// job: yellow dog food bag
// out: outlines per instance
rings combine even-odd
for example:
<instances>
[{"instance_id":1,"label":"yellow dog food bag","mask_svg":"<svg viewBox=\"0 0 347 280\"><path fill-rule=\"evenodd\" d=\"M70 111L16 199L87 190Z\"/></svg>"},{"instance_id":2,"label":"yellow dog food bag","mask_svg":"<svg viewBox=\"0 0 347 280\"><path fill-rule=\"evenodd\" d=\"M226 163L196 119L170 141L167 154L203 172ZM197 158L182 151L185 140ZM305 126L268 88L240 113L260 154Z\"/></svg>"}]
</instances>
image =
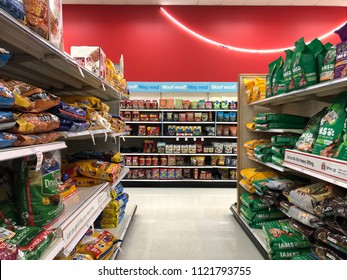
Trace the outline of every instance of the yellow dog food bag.
<instances>
[{"instance_id":1,"label":"yellow dog food bag","mask_svg":"<svg viewBox=\"0 0 347 280\"><path fill-rule=\"evenodd\" d=\"M244 169L240 172L242 177L250 184L252 184L254 180L255 181L263 180L271 178L277 178L278 176L278 174L272 171L262 169L252 168L247 168L249 169Z\"/></svg>"}]
</instances>

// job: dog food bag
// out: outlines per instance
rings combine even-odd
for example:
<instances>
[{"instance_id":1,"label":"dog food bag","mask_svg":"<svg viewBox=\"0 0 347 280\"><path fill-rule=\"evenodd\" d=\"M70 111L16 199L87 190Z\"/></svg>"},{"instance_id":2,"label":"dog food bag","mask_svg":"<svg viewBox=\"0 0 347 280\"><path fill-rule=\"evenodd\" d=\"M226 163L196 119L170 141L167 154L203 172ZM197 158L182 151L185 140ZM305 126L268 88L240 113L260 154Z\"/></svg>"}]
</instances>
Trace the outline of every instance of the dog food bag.
<instances>
[{"instance_id":1,"label":"dog food bag","mask_svg":"<svg viewBox=\"0 0 347 280\"><path fill-rule=\"evenodd\" d=\"M0 8L4 10L18 20L23 22L25 17L25 13L22 0L6 0L8 1L1 0L0 3Z\"/></svg>"},{"instance_id":2,"label":"dog food bag","mask_svg":"<svg viewBox=\"0 0 347 280\"><path fill-rule=\"evenodd\" d=\"M319 217L312 214L303 210L300 208L294 205L289 208L288 215L289 216L305 225L306 225L312 228L317 228L324 223L322 221Z\"/></svg>"},{"instance_id":3,"label":"dog food bag","mask_svg":"<svg viewBox=\"0 0 347 280\"><path fill-rule=\"evenodd\" d=\"M284 157L281 157L274 155L272 155L271 158L271 162L276 165L281 167L282 165L283 167Z\"/></svg>"},{"instance_id":4,"label":"dog food bag","mask_svg":"<svg viewBox=\"0 0 347 280\"><path fill-rule=\"evenodd\" d=\"M282 219L286 217L281 211L276 208L266 209L257 211L253 211L245 206L246 205L242 205L241 208L241 213L249 220L255 222L271 221L272 220Z\"/></svg>"},{"instance_id":5,"label":"dog food bag","mask_svg":"<svg viewBox=\"0 0 347 280\"><path fill-rule=\"evenodd\" d=\"M274 155L283 159L285 154L285 149L289 147L285 146L281 146L277 147L276 146L272 146L271 149L271 153Z\"/></svg>"},{"instance_id":6,"label":"dog food bag","mask_svg":"<svg viewBox=\"0 0 347 280\"><path fill-rule=\"evenodd\" d=\"M286 92L286 85L284 79L284 74L283 65L284 63L282 57L279 57L277 60L277 66L274 72L272 82L272 91L273 95L278 95Z\"/></svg>"},{"instance_id":7,"label":"dog food bag","mask_svg":"<svg viewBox=\"0 0 347 280\"><path fill-rule=\"evenodd\" d=\"M270 123L262 124L255 124L255 129L263 130L276 129L302 129L305 127L305 123L301 124L297 123L273 122L268 122Z\"/></svg>"},{"instance_id":8,"label":"dog food bag","mask_svg":"<svg viewBox=\"0 0 347 280\"><path fill-rule=\"evenodd\" d=\"M336 59L334 71L334 79L345 77L347 76L347 41L344 41L336 45Z\"/></svg>"},{"instance_id":9,"label":"dog food bag","mask_svg":"<svg viewBox=\"0 0 347 280\"><path fill-rule=\"evenodd\" d=\"M324 218L341 217L347 220L347 195L346 195L342 197L335 197L327 199L325 199L318 204L320 205L315 206L314 209L314 213L320 217Z\"/></svg>"},{"instance_id":10,"label":"dog food bag","mask_svg":"<svg viewBox=\"0 0 347 280\"><path fill-rule=\"evenodd\" d=\"M283 74L284 82L286 86L286 92L288 92L295 89L294 82L292 72L292 60L294 52L292 50L288 49L286 50L285 51L286 55L286 59L283 65Z\"/></svg>"},{"instance_id":11,"label":"dog food bag","mask_svg":"<svg viewBox=\"0 0 347 280\"><path fill-rule=\"evenodd\" d=\"M267 247L270 249L269 253L286 250L301 249L310 248L311 244L307 238L303 235L294 230L290 226L289 221L287 218L286 220L276 221L271 221L263 224L263 230L265 234L266 238Z\"/></svg>"},{"instance_id":12,"label":"dog food bag","mask_svg":"<svg viewBox=\"0 0 347 280\"><path fill-rule=\"evenodd\" d=\"M313 53L316 59L316 72L319 80L321 68L323 64L324 59L326 52L326 50L324 46L320 40L316 38L310 42L307 46Z\"/></svg>"},{"instance_id":13,"label":"dog food bag","mask_svg":"<svg viewBox=\"0 0 347 280\"><path fill-rule=\"evenodd\" d=\"M313 246L311 250L320 260L346 260L347 258L347 256L343 255L344 254L339 253L328 247L320 244L313 244Z\"/></svg>"},{"instance_id":14,"label":"dog food bag","mask_svg":"<svg viewBox=\"0 0 347 280\"><path fill-rule=\"evenodd\" d=\"M242 187L248 192L253 194L255 193L255 189L254 189L253 185L249 184L245 179L241 179L239 183L241 187Z\"/></svg>"},{"instance_id":15,"label":"dog food bag","mask_svg":"<svg viewBox=\"0 0 347 280\"><path fill-rule=\"evenodd\" d=\"M277 178L278 176L278 174L272 171L261 169L253 168L249 168L247 169L242 169L240 173L241 175L248 183L253 184L253 182L260 181L270 178Z\"/></svg>"},{"instance_id":16,"label":"dog food bag","mask_svg":"<svg viewBox=\"0 0 347 280\"><path fill-rule=\"evenodd\" d=\"M110 163L105 161L93 160L87 160L85 161L80 161L76 163L79 174L91 178L99 179L109 181L115 181L118 177L122 169L122 165L120 164Z\"/></svg>"},{"instance_id":17,"label":"dog food bag","mask_svg":"<svg viewBox=\"0 0 347 280\"><path fill-rule=\"evenodd\" d=\"M322 182L313 184L293 190L289 192L289 201L299 207L313 214L314 214L314 207L324 200L330 198L340 196L343 192L335 186L327 183Z\"/></svg>"},{"instance_id":18,"label":"dog food bag","mask_svg":"<svg viewBox=\"0 0 347 280\"><path fill-rule=\"evenodd\" d=\"M46 1L42 0L23 0L23 4L25 11L26 25L31 29L44 38L48 40L49 38L49 27L48 25L49 21L48 8L48 4Z\"/></svg>"},{"instance_id":19,"label":"dog food bag","mask_svg":"<svg viewBox=\"0 0 347 280\"><path fill-rule=\"evenodd\" d=\"M13 113L8 111L0 111L0 131L1 131L12 128L15 124L15 121Z\"/></svg>"},{"instance_id":20,"label":"dog food bag","mask_svg":"<svg viewBox=\"0 0 347 280\"><path fill-rule=\"evenodd\" d=\"M271 154L271 145L272 147L271 143L263 143L256 145L254 148L254 152L257 154Z\"/></svg>"},{"instance_id":21,"label":"dog food bag","mask_svg":"<svg viewBox=\"0 0 347 280\"><path fill-rule=\"evenodd\" d=\"M3 109L11 108L13 106L14 102L14 93L9 89L0 81L0 108Z\"/></svg>"},{"instance_id":22,"label":"dog food bag","mask_svg":"<svg viewBox=\"0 0 347 280\"><path fill-rule=\"evenodd\" d=\"M342 142L338 145L337 149L333 156L335 158L346 161L347 159L347 117L344 124L343 132L343 136L341 138Z\"/></svg>"},{"instance_id":23,"label":"dog food bag","mask_svg":"<svg viewBox=\"0 0 347 280\"><path fill-rule=\"evenodd\" d=\"M252 150L259 144L265 143L269 143L272 142L268 139L254 139L256 140L251 140L244 143L244 148L247 150Z\"/></svg>"},{"instance_id":24,"label":"dog food bag","mask_svg":"<svg viewBox=\"0 0 347 280\"><path fill-rule=\"evenodd\" d=\"M2 48L0 48L0 68L6 65L10 57L10 52ZM1 1L0 3L0 8L1 6Z\"/></svg>"},{"instance_id":25,"label":"dog food bag","mask_svg":"<svg viewBox=\"0 0 347 280\"><path fill-rule=\"evenodd\" d=\"M66 103L61 101L58 105L49 110L51 111L50 112L58 116L59 117L66 119L78 121L85 121L86 119L86 112L83 108Z\"/></svg>"},{"instance_id":26,"label":"dog food bag","mask_svg":"<svg viewBox=\"0 0 347 280\"><path fill-rule=\"evenodd\" d=\"M306 152L312 152L315 143L318 136L321 118L325 115L327 108L324 108L310 119L306 126L302 135L301 135L296 143L296 148L301 151Z\"/></svg>"},{"instance_id":27,"label":"dog food bag","mask_svg":"<svg viewBox=\"0 0 347 280\"><path fill-rule=\"evenodd\" d=\"M271 162L271 158L272 156L271 154L267 154L255 153L254 156L256 159L262 162Z\"/></svg>"},{"instance_id":28,"label":"dog food bag","mask_svg":"<svg viewBox=\"0 0 347 280\"><path fill-rule=\"evenodd\" d=\"M13 196L13 192L12 185L13 185L12 178L13 177L11 173L6 169L5 168L1 168L0 171L0 203L2 203L10 200Z\"/></svg>"},{"instance_id":29,"label":"dog food bag","mask_svg":"<svg viewBox=\"0 0 347 280\"><path fill-rule=\"evenodd\" d=\"M305 236L307 239L311 240L313 236L314 231L315 230L305 225L294 219L290 219L289 221L289 225L291 228Z\"/></svg>"},{"instance_id":30,"label":"dog food bag","mask_svg":"<svg viewBox=\"0 0 347 280\"><path fill-rule=\"evenodd\" d=\"M326 48L327 51L325 56L323 62L320 72L320 82L328 81L334 79L334 72L336 60L336 45L331 45L329 48L329 44Z\"/></svg>"},{"instance_id":31,"label":"dog food bag","mask_svg":"<svg viewBox=\"0 0 347 280\"><path fill-rule=\"evenodd\" d=\"M267 113L262 113L254 116L253 121L257 124L264 124L272 122L281 123L289 123L306 124L309 118L300 116L289 114Z\"/></svg>"},{"instance_id":32,"label":"dog food bag","mask_svg":"<svg viewBox=\"0 0 347 280\"><path fill-rule=\"evenodd\" d=\"M296 257L309 254L311 252L309 248L304 248L306 249L293 249L278 251L273 252L269 254L269 259L274 260L290 260Z\"/></svg>"},{"instance_id":33,"label":"dog food bag","mask_svg":"<svg viewBox=\"0 0 347 280\"><path fill-rule=\"evenodd\" d=\"M0 228L3 228L8 229L13 231L15 226L19 224L18 222L18 218L16 206L12 201L8 201L0 203Z\"/></svg>"},{"instance_id":34,"label":"dog food bag","mask_svg":"<svg viewBox=\"0 0 347 280\"><path fill-rule=\"evenodd\" d=\"M90 128L92 123L88 121L74 121L67 119L60 118L60 124L56 131L68 131L75 132L82 131L86 130Z\"/></svg>"},{"instance_id":35,"label":"dog food bag","mask_svg":"<svg viewBox=\"0 0 347 280\"><path fill-rule=\"evenodd\" d=\"M297 140L298 142L299 137L295 135L275 135L277 136L272 136L271 139L272 145L276 147L280 147L284 146L295 147Z\"/></svg>"},{"instance_id":36,"label":"dog food bag","mask_svg":"<svg viewBox=\"0 0 347 280\"><path fill-rule=\"evenodd\" d=\"M253 221L248 219L242 212L243 211L241 211L240 215L249 226L249 227L257 229L261 229L263 224L268 221Z\"/></svg>"},{"instance_id":37,"label":"dog food bag","mask_svg":"<svg viewBox=\"0 0 347 280\"><path fill-rule=\"evenodd\" d=\"M58 184L61 176L60 165L60 151L44 153L41 167L37 172L37 160L35 155L13 160L14 179L14 183L17 204L21 225L37 226L43 226L51 223L59 217L65 209L61 199L58 188Z\"/></svg>"},{"instance_id":38,"label":"dog food bag","mask_svg":"<svg viewBox=\"0 0 347 280\"><path fill-rule=\"evenodd\" d=\"M300 89L317 83L317 79L316 66L317 66L315 56L311 49L319 47L315 44L312 45L311 48L307 47L304 41L304 38L300 38L295 44L295 50L293 55L292 66L293 77L294 81L295 89Z\"/></svg>"},{"instance_id":39,"label":"dog food bag","mask_svg":"<svg viewBox=\"0 0 347 280\"><path fill-rule=\"evenodd\" d=\"M320 122L320 127L317 139L312 152L314 154L328 157L332 157L336 151L336 150L342 139L343 131L347 114L346 115L347 92L344 92L335 97L332 103L328 108L325 115L322 118Z\"/></svg>"},{"instance_id":40,"label":"dog food bag","mask_svg":"<svg viewBox=\"0 0 347 280\"><path fill-rule=\"evenodd\" d=\"M12 145L15 146L25 146L43 144L50 143L56 140L61 137L61 134L57 132L49 132L47 133L43 133L32 135L28 135L16 134L17 138L18 138L16 142Z\"/></svg>"},{"instance_id":41,"label":"dog food bag","mask_svg":"<svg viewBox=\"0 0 347 280\"><path fill-rule=\"evenodd\" d=\"M347 236L342 234L323 227L319 227L319 228L315 230L314 235L315 238L321 242L329 246L346 255L347 257Z\"/></svg>"},{"instance_id":42,"label":"dog food bag","mask_svg":"<svg viewBox=\"0 0 347 280\"><path fill-rule=\"evenodd\" d=\"M273 86L273 79L276 69L278 66L279 61L278 60L274 60L276 61L271 62L268 66L269 71L267 75L266 76L266 98L273 96L273 90L272 92Z\"/></svg>"},{"instance_id":43,"label":"dog food bag","mask_svg":"<svg viewBox=\"0 0 347 280\"><path fill-rule=\"evenodd\" d=\"M240 197L240 199L243 205L244 205L252 211L257 211L261 210L268 209L268 205L261 200L259 196L250 194L248 193L243 193Z\"/></svg>"},{"instance_id":44,"label":"dog food bag","mask_svg":"<svg viewBox=\"0 0 347 280\"><path fill-rule=\"evenodd\" d=\"M8 131L8 132L23 134L44 133L58 128L60 124L60 121L58 117L52 114L46 112L44 113L35 114L29 113L15 114L16 120L16 125Z\"/></svg>"},{"instance_id":45,"label":"dog food bag","mask_svg":"<svg viewBox=\"0 0 347 280\"><path fill-rule=\"evenodd\" d=\"M318 260L318 257L314 254L311 252L307 253L304 253L297 256L292 257L291 260Z\"/></svg>"},{"instance_id":46,"label":"dog food bag","mask_svg":"<svg viewBox=\"0 0 347 280\"><path fill-rule=\"evenodd\" d=\"M77 187L93 187L104 183L108 181L105 180L92 178L82 176L72 177L73 182L75 183Z\"/></svg>"},{"instance_id":47,"label":"dog food bag","mask_svg":"<svg viewBox=\"0 0 347 280\"><path fill-rule=\"evenodd\" d=\"M5 132L0 132L0 148L4 148L8 147L13 146L13 145L17 140L17 136L13 134Z\"/></svg>"}]
</instances>

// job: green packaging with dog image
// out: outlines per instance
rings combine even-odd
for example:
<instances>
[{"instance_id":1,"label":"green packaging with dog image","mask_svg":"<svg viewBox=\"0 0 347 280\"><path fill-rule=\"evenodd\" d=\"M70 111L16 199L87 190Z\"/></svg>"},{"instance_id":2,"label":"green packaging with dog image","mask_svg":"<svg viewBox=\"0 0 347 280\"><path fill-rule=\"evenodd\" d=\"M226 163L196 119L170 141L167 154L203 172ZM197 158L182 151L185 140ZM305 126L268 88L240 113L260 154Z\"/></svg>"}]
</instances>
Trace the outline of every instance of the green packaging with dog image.
<instances>
[{"instance_id":1,"label":"green packaging with dog image","mask_svg":"<svg viewBox=\"0 0 347 280\"><path fill-rule=\"evenodd\" d=\"M272 87L273 77L276 70L276 69L278 62L276 59L275 61L271 62L268 66L269 71L266 77L266 98L273 96Z\"/></svg>"},{"instance_id":2,"label":"green packaging with dog image","mask_svg":"<svg viewBox=\"0 0 347 280\"><path fill-rule=\"evenodd\" d=\"M292 60L294 52L292 50L288 49L286 50L285 51L286 55L286 59L283 66L283 73L284 81L286 86L286 90L287 92L293 90L294 90L294 82L292 72Z\"/></svg>"},{"instance_id":3,"label":"green packaging with dog image","mask_svg":"<svg viewBox=\"0 0 347 280\"><path fill-rule=\"evenodd\" d=\"M273 77L272 84L272 94L274 95L278 95L286 92L286 85L284 80L283 65L284 63L282 57L279 57L276 61L276 66Z\"/></svg>"},{"instance_id":4,"label":"green packaging with dog image","mask_svg":"<svg viewBox=\"0 0 347 280\"><path fill-rule=\"evenodd\" d=\"M336 47L337 46L333 45L331 47L327 49L327 52L323 61L323 64L320 71L320 82L322 82L332 80L334 79L334 71L336 59Z\"/></svg>"},{"instance_id":5,"label":"green packaging with dog image","mask_svg":"<svg viewBox=\"0 0 347 280\"><path fill-rule=\"evenodd\" d=\"M18 213L21 225L32 226L36 226L41 227L51 223L55 220L62 214L64 207L58 189L58 183L60 180L61 175L60 166L60 154L59 150L54 152L44 153L41 168L37 168L37 160L35 155L29 156L19 159L14 160L13 165L14 175L14 182L16 197Z\"/></svg>"},{"instance_id":6,"label":"green packaging with dog image","mask_svg":"<svg viewBox=\"0 0 347 280\"><path fill-rule=\"evenodd\" d=\"M294 82L295 89L300 89L317 83L316 62L314 52L312 52L312 48L314 50L319 47L318 42L312 42L311 48L305 45L304 38L300 38L295 44L295 50L293 56L292 66L292 70Z\"/></svg>"},{"instance_id":7,"label":"green packaging with dog image","mask_svg":"<svg viewBox=\"0 0 347 280\"><path fill-rule=\"evenodd\" d=\"M344 125L345 127L347 95L347 92L344 92L335 97L334 101L332 103L328 108L326 114L322 118L320 122L320 126L318 136L312 152L314 154L329 157L333 156L342 140Z\"/></svg>"}]
</instances>

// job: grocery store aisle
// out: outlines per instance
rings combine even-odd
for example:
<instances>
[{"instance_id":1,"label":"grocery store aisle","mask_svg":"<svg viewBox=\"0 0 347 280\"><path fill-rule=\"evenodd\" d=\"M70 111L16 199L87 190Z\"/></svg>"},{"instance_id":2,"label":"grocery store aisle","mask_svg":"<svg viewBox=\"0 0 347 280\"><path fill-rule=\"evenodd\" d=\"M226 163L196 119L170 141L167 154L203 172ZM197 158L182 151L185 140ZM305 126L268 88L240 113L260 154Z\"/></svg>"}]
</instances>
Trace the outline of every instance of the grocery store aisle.
<instances>
[{"instance_id":1,"label":"grocery store aisle","mask_svg":"<svg viewBox=\"0 0 347 280\"><path fill-rule=\"evenodd\" d=\"M208 188L126 188L130 196L130 204L137 204L138 208L122 245L123 253L118 255L118 259L123 260L209 260L218 259L225 260L234 259L238 260L251 259L264 259L233 217L229 208L232 203L236 201L236 189Z\"/></svg>"}]
</instances>

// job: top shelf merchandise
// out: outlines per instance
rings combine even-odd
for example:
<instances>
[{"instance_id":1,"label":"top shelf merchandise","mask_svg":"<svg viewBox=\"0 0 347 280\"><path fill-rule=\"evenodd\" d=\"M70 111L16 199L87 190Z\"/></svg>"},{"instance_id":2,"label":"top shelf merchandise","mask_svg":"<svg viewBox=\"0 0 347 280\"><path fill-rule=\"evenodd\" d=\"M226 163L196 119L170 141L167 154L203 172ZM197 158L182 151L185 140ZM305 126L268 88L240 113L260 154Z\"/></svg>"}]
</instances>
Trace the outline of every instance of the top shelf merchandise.
<instances>
[{"instance_id":1,"label":"top shelf merchandise","mask_svg":"<svg viewBox=\"0 0 347 280\"><path fill-rule=\"evenodd\" d=\"M9 64L0 69L0 74L9 77L33 84L44 89L55 93L59 92L59 95L88 95L95 96L106 101L119 100L127 97L104 81L103 79L95 75L84 67L82 67L68 55L54 46L49 42L25 26L21 24L15 19L4 11L0 9L0 46L10 51L11 56Z\"/></svg>"},{"instance_id":2,"label":"top shelf merchandise","mask_svg":"<svg viewBox=\"0 0 347 280\"><path fill-rule=\"evenodd\" d=\"M0 55L4 54L2 48L11 53L8 63L0 66L0 76L4 78L0 88L5 93L13 93L13 89L6 91L4 85L9 86L13 81L6 78L16 79L16 85L22 85L25 90L34 88L40 97L35 110L31 110L31 104L23 109L20 115L23 119L16 126L17 115L15 119L12 110L15 105L8 106L1 100L6 116L12 117L11 132L16 138L11 138L13 143L20 147L9 147L0 149L1 175L2 183L10 185L11 180L5 177L13 173L24 172L23 176L11 176L18 181L14 185L25 187L30 185L30 196L35 188L35 196L40 194L39 202L30 208L42 207L39 215L26 213L21 205L20 218L30 220L27 224L21 221L16 225L36 225L36 229L29 227L35 237L32 245L44 241L38 246L30 246L33 251L25 253L25 258L54 259L58 253L67 256L95 221L111 199L110 191L119 188L118 184L129 170L120 163L122 156L118 153L120 140L116 144L106 142L107 138L116 139L124 135L125 124L115 115L111 115L111 110L118 114L119 106L116 102L105 103L100 101L118 101L126 96L86 69L81 67L66 54L0 9ZM60 165L60 149L68 148L69 152L73 152L90 149L91 144L87 141L51 142L53 137L67 140L91 138L97 148L102 144L103 149L112 150L110 154L94 151L89 154L85 152L82 156L95 161L98 156L104 156L104 167L113 169L108 175L112 174L108 181L87 178L82 176L83 170L94 169L94 175L103 169L91 164L71 169L73 180L67 176L67 172L60 176L62 169ZM97 105L98 109L90 110L88 118L81 104L74 106L70 104L81 101L86 106L85 101ZM20 256L13 250L1 251L1 259L8 258L12 259ZM4 140L8 140L9 133L2 131L9 129L2 124L1 129L1 147L5 147ZM44 181L49 188L49 195L36 189ZM23 194L22 204L29 204L34 199L25 199ZM10 203L9 197L2 197L2 202ZM31 129L23 132L22 123L29 124L24 126ZM21 93L17 92L16 98L26 98ZM53 221L53 212L56 211L58 219ZM43 106L42 111L36 111L38 104ZM109 155L116 163L110 163ZM64 183L58 184L58 176ZM12 230L22 230L21 228L15 229L8 223ZM45 206L55 208L51 210L46 208L42 210ZM98 135L106 139L93 138ZM44 214L52 220L42 218ZM48 229L36 231L44 226ZM5 221L1 218L1 227ZM10 245L7 249L16 248ZM43 101L44 97L51 99ZM16 202L19 209L18 198ZM103 163L99 159L98 164ZM14 236L20 237L20 233ZM45 251L39 251L45 247ZM34 143L45 143L39 145ZM52 242L47 242L52 238Z\"/></svg>"}]
</instances>

